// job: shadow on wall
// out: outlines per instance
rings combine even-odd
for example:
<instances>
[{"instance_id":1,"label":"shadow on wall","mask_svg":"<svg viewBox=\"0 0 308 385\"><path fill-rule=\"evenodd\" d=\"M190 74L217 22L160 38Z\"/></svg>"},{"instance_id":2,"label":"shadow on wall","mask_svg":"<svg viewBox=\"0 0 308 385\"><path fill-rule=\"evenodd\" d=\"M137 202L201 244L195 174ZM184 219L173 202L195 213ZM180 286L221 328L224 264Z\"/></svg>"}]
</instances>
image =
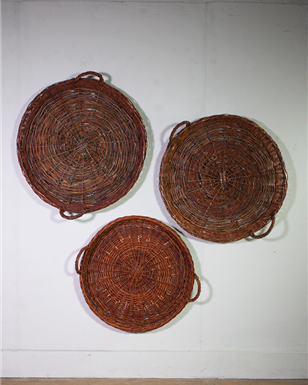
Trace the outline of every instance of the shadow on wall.
<instances>
[{"instance_id":1,"label":"shadow on wall","mask_svg":"<svg viewBox=\"0 0 308 385\"><path fill-rule=\"evenodd\" d=\"M266 131L276 143L281 153L284 160L288 179L288 186L286 196L284 201L280 209L276 215L276 220L275 224L278 225L281 223L284 225L283 230L280 234L275 237L272 236L263 238L263 240L270 242L274 242L283 239L287 234L289 229L287 217L289 212L295 201L297 185L295 169L289 151L285 145L274 132L261 122L260 122L255 119L247 117L249 119L253 121ZM247 240L251 241L254 239L249 239Z\"/></svg>"},{"instance_id":2,"label":"shadow on wall","mask_svg":"<svg viewBox=\"0 0 308 385\"><path fill-rule=\"evenodd\" d=\"M45 208L47 207L51 208L53 214L54 208L47 204L35 193L27 182L23 174L18 161L17 148L16 144L18 135L19 127L23 116L28 106L35 97L46 88L44 86L35 94L30 97L27 101L22 107L19 113L16 118L12 132L11 144L12 152L11 150L12 163L18 180L28 195L39 205Z\"/></svg>"},{"instance_id":3,"label":"shadow on wall","mask_svg":"<svg viewBox=\"0 0 308 385\"><path fill-rule=\"evenodd\" d=\"M157 157L155 166L154 171L154 192L159 206L165 218L167 218L169 224L177 231L181 234L185 236L186 238L197 239L189 234L184 230L180 228L176 221L172 218L165 206L160 193L159 186L159 178L161 162L168 144L170 136L172 129L176 126L177 122L166 127L163 131L161 136L160 151ZM166 138L168 133L169 135L167 140Z\"/></svg>"}]
</instances>

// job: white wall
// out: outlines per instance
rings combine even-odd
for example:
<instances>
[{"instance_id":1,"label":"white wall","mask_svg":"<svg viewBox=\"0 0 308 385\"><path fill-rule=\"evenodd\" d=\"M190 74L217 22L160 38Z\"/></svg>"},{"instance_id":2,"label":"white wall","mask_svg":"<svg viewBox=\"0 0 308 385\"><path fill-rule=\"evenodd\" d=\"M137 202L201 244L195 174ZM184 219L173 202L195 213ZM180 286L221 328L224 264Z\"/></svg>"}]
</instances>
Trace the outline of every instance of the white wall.
<instances>
[{"instance_id":1,"label":"white wall","mask_svg":"<svg viewBox=\"0 0 308 385\"><path fill-rule=\"evenodd\" d=\"M304 1L247 2L125 2L3 1L2 6L3 95L2 170L3 177L2 244L3 377L187 377L282 378L307 378L307 204L307 7ZM94 316L85 303L74 268L76 254L102 226L119 217L133 214L151 216L174 226L162 203L158 189L158 173L160 162L173 126L183 120L192 120L218 113L237 114L255 120L270 134L280 147L289 175L288 193L272 233L266 238L254 241L243 240L229 244L216 244L202 241L186 234L182 237L190 248L196 271L202 280L202 294L197 302L189 305L171 322L160 329L143 334L129 334L109 327ZM27 106L37 93L49 85L88 70L105 73L105 79L133 98L146 124L149 146L145 167L137 184L125 198L108 208L74 221L66 221L59 216L58 211L40 200L26 183L18 165L15 144L20 120Z\"/></svg>"}]
</instances>

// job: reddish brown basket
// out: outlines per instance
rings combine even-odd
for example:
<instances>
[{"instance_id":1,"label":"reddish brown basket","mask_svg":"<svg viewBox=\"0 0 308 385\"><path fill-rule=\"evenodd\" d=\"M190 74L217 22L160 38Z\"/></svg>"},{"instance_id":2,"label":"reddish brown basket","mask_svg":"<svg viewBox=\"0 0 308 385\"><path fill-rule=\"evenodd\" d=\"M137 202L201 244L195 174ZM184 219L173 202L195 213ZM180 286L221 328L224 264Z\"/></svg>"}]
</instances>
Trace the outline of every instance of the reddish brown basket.
<instances>
[{"instance_id":1,"label":"reddish brown basket","mask_svg":"<svg viewBox=\"0 0 308 385\"><path fill-rule=\"evenodd\" d=\"M61 216L67 219L75 219L86 213L102 209L117 201L129 191L137 180L143 166L147 145L146 132L142 119L133 104L119 91L104 82L103 78L99 73L88 71L75 78L51 85L34 98L23 115L18 132L17 149L19 162L24 175L35 193L48 204L59 208Z\"/></svg>"},{"instance_id":2,"label":"reddish brown basket","mask_svg":"<svg viewBox=\"0 0 308 385\"><path fill-rule=\"evenodd\" d=\"M248 119L232 115L218 115L203 118L192 123L185 121L176 126L171 133L170 140L161 163L160 176L159 182L161 195L167 209L175 221L186 231L196 237L214 242L232 242L249 236L260 238L268 235L274 225L275 217L285 198L287 187L287 174L282 156L277 145L267 133L255 123ZM267 231L259 235L254 234L259 230L271 222Z\"/></svg>"},{"instance_id":3,"label":"reddish brown basket","mask_svg":"<svg viewBox=\"0 0 308 385\"><path fill-rule=\"evenodd\" d=\"M104 322L116 328L129 332L146 332L163 326L181 312L188 302L194 301L198 298L201 288L199 279L194 270L194 265L189 250L178 234L168 226L155 219L138 216L130 216L117 219L104 227L97 233L87 246L80 250L76 260L76 271L80 276L80 285L86 301L92 311ZM198 283L198 291L194 298L190 298L193 290L194 280Z\"/></svg>"}]
</instances>

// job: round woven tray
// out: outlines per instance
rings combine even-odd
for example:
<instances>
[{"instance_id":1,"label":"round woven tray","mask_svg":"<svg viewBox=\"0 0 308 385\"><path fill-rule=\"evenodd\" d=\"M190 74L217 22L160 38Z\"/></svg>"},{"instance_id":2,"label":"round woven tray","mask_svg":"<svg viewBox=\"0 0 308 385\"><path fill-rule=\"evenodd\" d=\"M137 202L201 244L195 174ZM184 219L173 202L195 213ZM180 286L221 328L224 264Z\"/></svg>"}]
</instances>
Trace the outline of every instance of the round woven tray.
<instances>
[{"instance_id":1,"label":"round woven tray","mask_svg":"<svg viewBox=\"0 0 308 385\"><path fill-rule=\"evenodd\" d=\"M195 301L200 293L200 281L194 271L194 265L189 250L178 234L174 230L157 220L151 218L138 216L131 216L117 219L104 227L97 233L87 246L80 250L76 260L76 271L80 276L81 288L86 301L92 311L104 322L116 328L129 332L145 332L161 327L175 317L185 306L189 302ZM190 298L193 290L194 280L198 282L198 291L194 298Z\"/></svg>"},{"instance_id":2,"label":"round woven tray","mask_svg":"<svg viewBox=\"0 0 308 385\"><path fill-rule=\"evenodd\" d=\"M122 93L105 83L100 73L90 71L81 74L75 78L51 85L34 98L23 115L18 132L17 149L20 166L28 182L36 194L47 203L58 208L63 218L74 219L86 213L102 209L117 201L129 191L137 180L143 166L147 144L145 127L139 114L131 102Z\"/></svg>"},{"instance_id":3,"label":"round woven tray","mask_svg":"<svg viewBox=\"0 0 308 385\"><path fill-rule=\"evenodd\" d=\"M214 242L232 242L249 236L260 238L268 235L274 225L275 216L282 204L286 194L287 186L287 174L282 156L277 145L267 133L255 123L245 118L232 115L218 115L203 118L192 123L185 121L176 126L171 133L170 140L162 160L159 181L161 195L167 209L175 221L186 231L196 237ZM254 233L271 223L267 231L259 235Z\"/></svg>"}]
</instances>

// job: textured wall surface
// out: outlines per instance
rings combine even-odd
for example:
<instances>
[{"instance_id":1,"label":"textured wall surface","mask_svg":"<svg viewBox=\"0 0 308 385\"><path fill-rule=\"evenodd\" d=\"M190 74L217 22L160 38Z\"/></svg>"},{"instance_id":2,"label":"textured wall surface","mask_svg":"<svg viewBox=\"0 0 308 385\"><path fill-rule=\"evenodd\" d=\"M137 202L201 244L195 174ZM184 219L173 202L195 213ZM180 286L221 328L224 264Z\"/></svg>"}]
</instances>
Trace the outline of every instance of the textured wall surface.
<instances>
[{"instance_id":1,"label":"textured wall surface","mask_svg":"<svg viewBox=\"0 0 308 385\"><path fill-rule=\"evenodd\" d=\"M307 79L307 6L292 2L251 3L233 2L77 2L55 1L31 2L3 1L2 6L2 66L3 80L2 165L3 197L2 288L3 377L170 377L305 378L307 374ZM129 334L109 327L98 319L85 303L74 268L77 253L102 226L119 217L133 214L153 217L178 228L163 205L158 188L159 166L173 126L184 120L193 121L204 116L223 113L236 114L252 119L268 132L279 146L285 161L289 179L289 189L273 230L268 237L260 240L243 240L229 244L215 244L197 239L184 232L182 236L189 248L202 283L202 293L197 302L190 304L175 318L162 328L143 334ZM35 195L22 175L16 156L16 139L20 120L28 105L37 93L53 83L71 78L88 69L102 73L106 82L125 92L135 104L145 122L149 145L144 168L137 183L128 195L112 206L74 221L63 220L56 209L46 204Z\"/></svg>"}]
</instances>

